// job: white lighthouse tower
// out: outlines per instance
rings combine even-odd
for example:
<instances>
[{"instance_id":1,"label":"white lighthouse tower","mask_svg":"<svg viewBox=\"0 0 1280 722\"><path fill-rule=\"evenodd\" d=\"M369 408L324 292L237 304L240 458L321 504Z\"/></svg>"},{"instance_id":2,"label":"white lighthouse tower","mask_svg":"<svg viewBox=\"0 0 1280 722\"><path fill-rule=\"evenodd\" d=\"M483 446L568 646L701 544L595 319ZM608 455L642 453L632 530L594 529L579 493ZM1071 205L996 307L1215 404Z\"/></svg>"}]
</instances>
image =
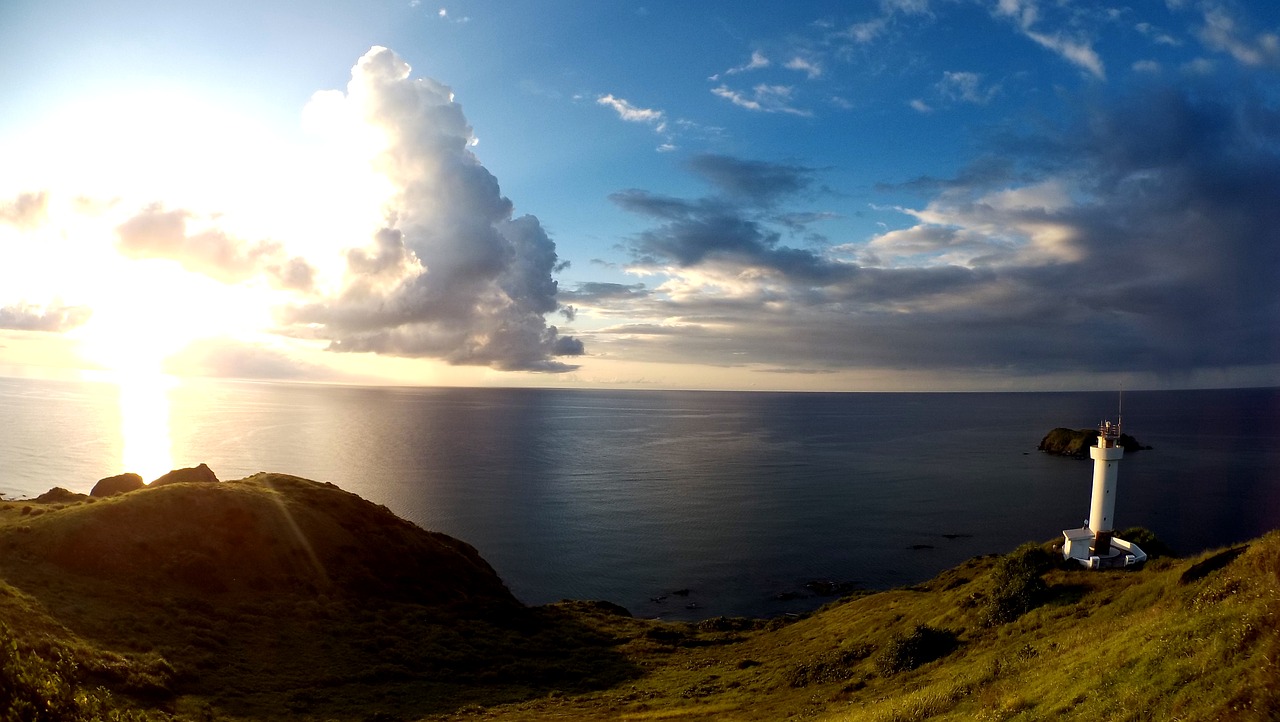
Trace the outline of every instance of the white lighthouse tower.
<instances>
[{"instance_id":1,"label":"white lighthouse tower","mask_svg":"<svg viewBox=\"0 0 1280 722\"><path fill-rule=\"evenodd\" d=\"M1097 445L1089 448L1094 464L1090 513L1085 526L1079 529L1064 530L1063 558L1076 560L1088 568L1095 569L1131 566L1145 561L1148 557L1136 544L1114 536L1114 517L1119 459L1123 459L1123 449L1119 442L1121 423L1112 424L1108 421L1100 425Z\"/></svg>"}]
</instances>

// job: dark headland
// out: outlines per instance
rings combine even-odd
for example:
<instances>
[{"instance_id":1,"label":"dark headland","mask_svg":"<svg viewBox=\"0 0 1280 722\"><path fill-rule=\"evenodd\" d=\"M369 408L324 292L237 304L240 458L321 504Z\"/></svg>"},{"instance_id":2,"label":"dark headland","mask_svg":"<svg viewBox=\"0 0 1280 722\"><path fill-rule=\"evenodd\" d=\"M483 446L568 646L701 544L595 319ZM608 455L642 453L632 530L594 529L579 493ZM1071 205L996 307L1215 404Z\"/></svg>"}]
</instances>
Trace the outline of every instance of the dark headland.
<instances>
[{"instance_id":1,"label":"dark headland","mask_svg":"<svg viewBox=\"0 0 1280 722\"><path fill-rule=\"evenodd\" d=\"M0 501L0 720L155 720L682 719L1089 719L1275 719L1280 702L1280 533L1185 559L1157 557L1139 571L1089 572L1060 565L1051 544L1028 544L1006 555L975 558L917 586L847 597L804 617L763 620L715 618L689 624L636 619L615 604L585 601L530 607L517 601L475 549L460 540L424 530L335 486L276 473L220 482L204 477L146 485L123 479L120 490L93 497L57 490L32 501Z\"/></svg>"}]
</instances>

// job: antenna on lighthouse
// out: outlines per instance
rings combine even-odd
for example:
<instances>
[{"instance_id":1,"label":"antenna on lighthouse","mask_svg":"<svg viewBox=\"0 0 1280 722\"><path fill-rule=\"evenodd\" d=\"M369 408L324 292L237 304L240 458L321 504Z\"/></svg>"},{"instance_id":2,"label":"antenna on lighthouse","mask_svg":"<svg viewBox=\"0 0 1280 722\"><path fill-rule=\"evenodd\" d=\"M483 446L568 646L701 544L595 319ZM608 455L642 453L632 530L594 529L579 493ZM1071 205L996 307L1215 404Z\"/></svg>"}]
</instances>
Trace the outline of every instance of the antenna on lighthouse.
<instances>
[{"instance_id":1,"label":"antenna on lighthouse","mask_svg":"<svg viewBox=\"0 0 1280 722\"><path fill-rule=\"evenodd\" d=\"M1123 387L1119 391L1119 398L1117 422L1117 432L1122 431L1123 425Z\"/></svg>"}]
</instances>

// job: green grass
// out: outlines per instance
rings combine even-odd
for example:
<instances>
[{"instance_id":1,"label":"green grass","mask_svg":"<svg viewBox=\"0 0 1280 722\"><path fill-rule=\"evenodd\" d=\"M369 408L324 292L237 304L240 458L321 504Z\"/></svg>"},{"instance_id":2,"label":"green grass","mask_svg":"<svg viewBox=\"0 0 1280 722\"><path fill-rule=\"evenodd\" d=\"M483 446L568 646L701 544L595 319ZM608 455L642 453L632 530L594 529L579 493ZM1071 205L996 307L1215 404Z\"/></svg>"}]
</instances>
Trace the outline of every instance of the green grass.
<instances>
[{"instance_id":1,"label":"green grass","mask_svg":"<svg viewBox=\"0 0 1280 722\"><path fill-rule=\"evenodd\" d=\"M716 619L693 624L632 619L611 605L578 601L527 609L512 602L466 545L418 530L342 491L289 477L269 475L201 490L181 484L105 500L47 504L0 502L0 659L6 660L0 683L56 701L62 719L405 720L675 719L689 720L810 718L828 720L1275 719L1280 706L1280 531L1241 546L1185 559L1158 558L1136 571L1091 572L1060 564L1050 546L1026 545L1004 556L973 559L919 586L845 598L799 620ZM94 549L101 533L118 532L121 519L131 526L117 550L138 556L88 565L65 550ZM442 589L411 578L401 587L367 582L387 558L409 565ZM196 556L221 584L213 589L182 571L180 550ZM256 564L292 581L251 583L238 577ZM207 533L201 523L235 518L234 533ZM31 683L37 678L54 680L45 693ZM198 532L202 546L182 535Z\"/></svg>"}]
</instances>

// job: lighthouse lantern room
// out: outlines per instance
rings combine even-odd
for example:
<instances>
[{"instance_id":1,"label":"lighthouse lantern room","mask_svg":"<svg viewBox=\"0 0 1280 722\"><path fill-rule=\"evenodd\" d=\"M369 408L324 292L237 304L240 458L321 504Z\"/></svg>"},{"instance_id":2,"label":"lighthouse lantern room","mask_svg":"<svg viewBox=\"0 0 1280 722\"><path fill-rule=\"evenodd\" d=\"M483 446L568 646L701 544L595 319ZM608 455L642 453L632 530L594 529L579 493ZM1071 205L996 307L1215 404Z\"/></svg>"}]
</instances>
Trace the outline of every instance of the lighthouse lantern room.
<instances>
[{"instance_id":1,"label":"lighthouse lantern room","mask_svg":"<svg viewBox=\"0 0 1280 722\"><path fill-rule=\"evenodd\" d=\"M1123 458L1123 448L1119 442L1121 426L1108 421L1101 424L1096 446L1090 447L1090 456L1094 463L1092 491L1089 517L1082 528L1064 531L1063 559L1073 559L1090 569L1099 569L1132 566L1143 562L1148 558L1138 545L1114 535L1114 515L1119 461Z\"/></svg>"}]
</instances>

